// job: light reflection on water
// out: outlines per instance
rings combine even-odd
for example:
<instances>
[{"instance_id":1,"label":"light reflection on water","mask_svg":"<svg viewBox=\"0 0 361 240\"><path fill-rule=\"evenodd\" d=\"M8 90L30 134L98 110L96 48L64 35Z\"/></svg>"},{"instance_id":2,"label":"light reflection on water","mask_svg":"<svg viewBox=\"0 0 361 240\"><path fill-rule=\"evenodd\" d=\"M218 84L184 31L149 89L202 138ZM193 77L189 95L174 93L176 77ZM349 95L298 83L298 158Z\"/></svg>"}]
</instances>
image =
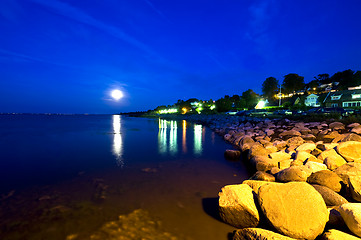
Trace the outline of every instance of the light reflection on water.
<instances>
[{"instance_id":1,"label":"light reflection on water","mask_svg":"<svg viewBox=\"0 0 361 240\"><path fill-rule=\"evenodd\" d=\"M113 135L114 133L113 142L113 151L112 151L116 159L117 165L121 167L125 166L124 165L123 152L123 141L121 131L121 126L122 128L121 121L121 116L119 115L113 115Z\"/></svg>"},{"instance_id":2,"label":"light reflection on water","mask_svg":"<svg viewBox=\"0 0 361 240\"><path fill-rule=\"evenodd\" d=\"M172 155L175 155L178 151L178 122L173 120L169 120L159 119L158 145L159 153L164 154L168 152ZM196 156L202 154L203 147L202 146L202 142L204 138L205 134L205 129L202 125L194 124L194 130L193 128L194 133L193 142L193 152ZM188 152L187 141L187 123L184 119L182 122L182 143L181 141L182 149L183 154Z\"/></svg>"}]
</instances>

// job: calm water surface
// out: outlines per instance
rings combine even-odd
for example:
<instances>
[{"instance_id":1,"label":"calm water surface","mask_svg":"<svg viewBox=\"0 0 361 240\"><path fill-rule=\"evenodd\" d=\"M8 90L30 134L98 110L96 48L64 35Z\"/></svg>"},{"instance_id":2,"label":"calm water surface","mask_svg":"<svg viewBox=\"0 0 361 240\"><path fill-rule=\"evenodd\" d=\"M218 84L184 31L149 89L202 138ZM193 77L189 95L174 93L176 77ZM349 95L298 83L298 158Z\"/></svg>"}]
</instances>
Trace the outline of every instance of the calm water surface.
<instances>
[{"instance_id":1,"label":"calm water surface","mask_svg":"<svg viewBox=\"0 0 361 240\"><path fill-rule=\"evenodd\" d=\"M0 239L94 239L101 234L101 239L113 239L107 228L110 223L123 225L124 230L116 234L127 239L137 239L146 235L146 230L131 234L140 222L144 222L143 215L158 224L148 235L156 236L156 232L166 232L178 239L227 239L227 234L235 229L218 220L217 211L217 194L221 187L227 184L239 183L249 176L241 162L228 162L223 157L224 150L231 147L209 129L203 126L182 121L170 121L159 119L132 118L116 115L93 115L89 116L75 115L0 115ZM127 228L123 221L132 223L133 228ZM134 212L141 214L134 221Z\"/></svg>"}]
</instances>

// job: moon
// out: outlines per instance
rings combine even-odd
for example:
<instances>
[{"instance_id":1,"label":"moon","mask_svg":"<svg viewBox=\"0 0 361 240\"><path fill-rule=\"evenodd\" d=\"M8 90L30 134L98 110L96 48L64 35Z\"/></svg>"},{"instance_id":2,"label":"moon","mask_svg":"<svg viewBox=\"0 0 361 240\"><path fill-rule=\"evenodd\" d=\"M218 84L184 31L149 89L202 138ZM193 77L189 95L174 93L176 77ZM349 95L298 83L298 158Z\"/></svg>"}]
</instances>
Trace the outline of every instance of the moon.
<instances>
[{"instance_id":1,"label":"moon","mask_svg":"<svg viewBox=\"0 0 361 240\"><path fill-rule=\"evenodd\" d=\"M111 94L111 95L113 99L118 101L119 100L124 96L123 92L117 89L116 89L112 91Z\"/></svg>"}]
</instances>

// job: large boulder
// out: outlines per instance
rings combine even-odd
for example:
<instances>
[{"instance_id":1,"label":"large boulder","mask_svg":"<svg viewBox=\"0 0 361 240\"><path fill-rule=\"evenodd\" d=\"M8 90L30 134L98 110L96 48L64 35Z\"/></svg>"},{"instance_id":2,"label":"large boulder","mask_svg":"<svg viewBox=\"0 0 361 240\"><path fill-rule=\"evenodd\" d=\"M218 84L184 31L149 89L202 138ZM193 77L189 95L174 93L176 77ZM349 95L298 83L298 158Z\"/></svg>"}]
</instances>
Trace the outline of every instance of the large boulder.
<instances>
[{"instance_id":1,"label":"large boulder","mask_svg":"<svg viewBox=\"0 0 361 240\"><path fill-rule=\"evenodd\" d=\"M292 183L280 184L282 185L274 184L264 185L259 188L258 195L259 204L265 216L274 228L281 233L287 236L298 239L314 239L323 232L329 215L325 202L319 193L310 185L304 182L290 182ZM311 214L304 214L306 213L313 213Z\"/></svg>"},{"instance_id":2,"label":"large boulder","mask_svg":"<svg viewBox=\"0 0 361 240\"><path fill-rule=\"evenodd\" d=\"M307 179L309 175L308 171L306 171L306 168L302 166L293 166L282 170L276 174L276 177L278 181L283 182L293 182L291 181L305 182Z\"/></svg>"},{"instance_id":3,"label":"large boulder","mask_svg":"<svg viewBox=\"0 0 361 240\"><path fill-rule=\"evenodd\" d=\"M349 187L351 194L352 198L357 201L360 202L361 202L361 176L349 176Z\"/></svg>"},{"instance_id":4,"label":"large boulder","mask_svg":"<svg viewBox=\"0 0 361 240\"><path fill-rule=\"evenodd\" d=\"M346 161L351 162L361 162L361 142L353 141L349 141L347 142L343 142L339 144L336 148L337 152L343 157L344 157Z\"/></svg>"},{"instance_id":5,"label":"large boulder","mask_svg":"<svg viewBox=\"0 0 361 240\"><path fill-rule=\"evenodd\" d=\"M219 194L219 212L222 220L231 225L237 228L256 227L259 222L259 214L255 204L254 192L250 186L245 184L239 184L237 185L228 185L222 188Z\"/></svg>"},{"instance_id":6,"label":"large boulder","mask_svg":"<svg viewBox=\"0 0 361 240\"><path fill-rule=\"evenodd\" d=\"M343 197L339 194L327 187L319 185L313 184L312 186L319 192L324 200L326 205L329 206L339 206L345 203L348 203L348 201Z\"/></svg>"},{"instance_id":7,"label":"large boulder","mask_svg":"<svg viewBox=\"0 0 361 240\"><path fill-rule=\"evenodd\" d=\"M348 180L350 176L361 176L361 163L351 162L346 164L345 164L335 169L334 172L344 181L342 182L348 186Z\"/></svg>"},{"instance_id":8,"label":"large boulder","mask_svg":"<svg viewBox=\"0 0 361 240\"><path fill-rule=\"evenodd\" d=\"M342 181L342 179L335 173L331 171L327 170L323 170L311 174L308 178L307 181L308 182L311 184L316 184L320 185L325 186L336 192L340 192L342 187L341 183Z\"/></svg>"},{"instance_id":9,"label":"large boulder","mask_svg":"<svg viewBox=\"0 0 361 240\"><path fill-rule=\"evenodd\" d=\"M329 230L323 234L321 240L360 240L360 238L354 236L338 230L334 229L331 229Z\"/></svg>"},{"instance_id":10,"label":"large boulder","mask_svg":"<svg viewBox=\"0 0 361 240\"><path fill-rule=\"evenodd\" d=\"M233 240L292 240L295 238L292 238L267 230L259 228L246 228L242 229L236 230Z\"/></svg>"},{"instance_id":11,"label":"large boulder","mask_svg":"<svg viewBox=\"0 0 361 240\"><path fill-rule=\"evenodd\" d=\"M321 155L320 153L317 158L321 160L322 160L322 163L327 157L331 156L333 157L337 157L339 156L337 152L336 153L335 149L330 149L326 150L322 152L321 151Z\"/></svg>"},{"instance_id":12,"label":"large boulder","mask_svg":"<svg viewBox=\"0 0 361 240\"><path fill-rule=\"evenodd\" d=\"M339 211L347 226L354 234L360 237L361 237L361 203L347 203L342 205L341 205L338 210Z\"/></svg>"}]
</instances>

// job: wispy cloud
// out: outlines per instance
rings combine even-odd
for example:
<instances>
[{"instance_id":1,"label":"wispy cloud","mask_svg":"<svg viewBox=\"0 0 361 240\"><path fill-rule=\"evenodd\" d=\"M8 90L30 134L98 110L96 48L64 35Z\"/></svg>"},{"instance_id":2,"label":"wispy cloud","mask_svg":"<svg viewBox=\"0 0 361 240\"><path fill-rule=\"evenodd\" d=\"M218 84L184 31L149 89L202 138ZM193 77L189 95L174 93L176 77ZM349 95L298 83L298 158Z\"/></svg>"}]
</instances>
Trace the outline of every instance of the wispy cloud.
<instances>
[{"instance_id":1,"label":"wispy cloud","mask_svg":"<svg viewBox=\"0 0 361 240\"><path fill-rule=\"evenodd\" d=\"M15 61L31 61L42 62L46 62L46 61L40 58L34 57L27 55L10 51L4 49L0 49L0 55L2 58L3 59Z\"/></svg>"},{"instance_id":2,"label":"wispy cloud","mask_svg":"<svg viewBox=\"0 0 361 240\"><path fill-rule=\"evenodd\" d=\"M30 1L55 10L59 14L63 16L76 21L90 26L102 31L127 43L139 49L144 51L149 54L157 55L152 49L142 42L135 38L129 35L120 29L109 24L107 24L91 16L85 12L66 3L56 0L30 0Z\"/></svg>"},{"instance_id":3,"label":"wispy cloud","mask_svg":"<svg viewBox=\"0 0 361 240\"><path fill-rule=\"evenodd\" d=\"M156 8L152 2L148 0L144 0L155 12L163 18L167 20L168 21L170 20L164 15L162 11L161 11L157 8Z\"/></svg>"}]
</instances>

